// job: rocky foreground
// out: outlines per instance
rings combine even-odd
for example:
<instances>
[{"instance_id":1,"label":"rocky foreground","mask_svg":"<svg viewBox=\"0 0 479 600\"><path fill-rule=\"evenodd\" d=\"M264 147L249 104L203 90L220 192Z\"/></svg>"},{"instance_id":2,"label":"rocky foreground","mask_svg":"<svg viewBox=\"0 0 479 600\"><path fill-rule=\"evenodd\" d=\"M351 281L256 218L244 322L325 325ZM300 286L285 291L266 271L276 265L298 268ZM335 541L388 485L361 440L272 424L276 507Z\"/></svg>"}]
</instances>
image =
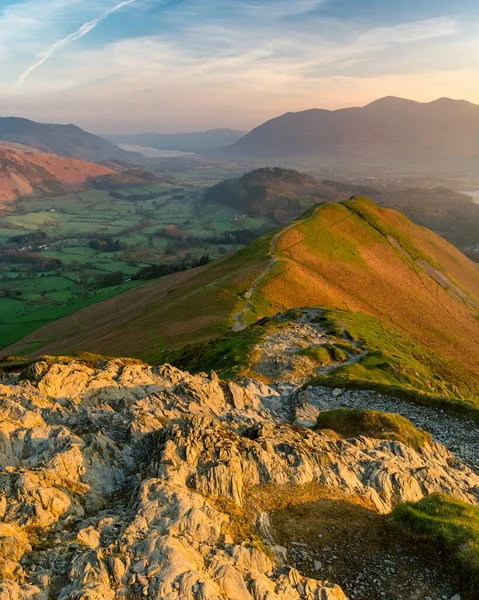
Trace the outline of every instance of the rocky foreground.
<instances>
[{"instance_id":1,"label":"rocky foreground","mask_svg":"<svg viewBox=\"0 0 479 600\"><path fill-rule=\"evenodd\" d=\"M277 516L304 496L313 510L321 496L359 507L369 519L381 518L400 502L415 501L438 490L477 504L479 475L439 443L431 443L418 452L398 442L362 438L345 440L334 434L292 424L297 419L298 395L290 390L287 394L253 380L223 383L214 375L193 376L166 365L154 368L119 360L92 366L78 362L63 364L36 363L24 373L4 376L0 394L0 599L112 600L119 598L147 598L169 600L340 600L346 598L426 598L431 577L422 585L405 585L403 590L381 592L380 580L389 578L366 569L354 588L342 589L333 578L332 560L315 558L310 538L303 539L292 526L280 536L278 532L285 520ZM439 581L428 597L450 599L455 591ZM416 560L406 557L407 571L416 569ZM340 551L355 552L354 539ZM396 571L394 560L388 559L391 578ZM330 554L335 556L335 545L331 540ZM367 585L360 579L376 578Z\"/></svg>"}]
</instances>

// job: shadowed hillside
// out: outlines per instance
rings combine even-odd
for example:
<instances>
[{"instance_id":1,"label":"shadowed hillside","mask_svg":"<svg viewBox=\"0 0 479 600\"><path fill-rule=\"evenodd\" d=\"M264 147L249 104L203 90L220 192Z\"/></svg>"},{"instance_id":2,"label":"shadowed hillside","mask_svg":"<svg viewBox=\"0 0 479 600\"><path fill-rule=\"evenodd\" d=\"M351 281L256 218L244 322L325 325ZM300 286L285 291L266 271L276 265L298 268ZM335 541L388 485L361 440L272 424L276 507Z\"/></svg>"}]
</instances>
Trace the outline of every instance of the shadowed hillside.
<instances>
[{"instance_id":1,"label":"shadowed hillside","mask_svg":"<svg viewBox=\"0 0 479 600\"><path fill-rule=\"evenodd\" d=\"M312 206L322 201L334 201L343 199L345 195L342 191L323 183L312 177L295 170L277 167L271 168L267 167L255 170L244 174L241 178L225 180L207 190L204 197L205 201L232 206L240 212L253 216L268 216L276 220L280 224L285 223L298 216Z\"/></svg>"},{"instance_id":2,"label":"shadowed hillside","mask_svg":"<svg viewBox=\"0 0 479 600\"><path fill-rule=\"evenodd\" d=\"M61 156L96 162L109 159L122 159L127 160L137 155L124 151L114 144L98 136L91 134L72 124L64 125L38 123L27 119L12 117L0 118L0 140L32 146L46 152L50 152Z\"/></svg>"},{"instance_id":3,"label":"shadowed hillside","mask_svg":"<svg viewBox=\"0 0 479 600\"><path fill-rule=\"evenodd\" d=\"M362 108L356 107L333 111L314 109L296 113L288 113L264 123L227 149L231 155L245 157L291 157L320 156L324 158L387 161L391 160L422 164L440 161L461 161L478 159L479 153L479 107L470 103L443 98L430 103L421 103L394 97L388 97L376 101Z\"/></svg>"}]
</instances>

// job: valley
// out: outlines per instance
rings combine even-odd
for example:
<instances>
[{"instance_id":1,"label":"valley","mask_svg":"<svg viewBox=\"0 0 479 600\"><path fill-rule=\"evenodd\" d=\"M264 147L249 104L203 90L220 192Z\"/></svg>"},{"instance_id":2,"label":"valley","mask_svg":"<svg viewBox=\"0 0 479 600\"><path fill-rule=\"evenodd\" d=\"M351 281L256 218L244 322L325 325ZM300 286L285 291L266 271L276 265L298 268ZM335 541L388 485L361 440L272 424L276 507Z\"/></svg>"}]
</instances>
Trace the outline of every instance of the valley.
<instances>
[{"instance_id":1,"label":"valley","mask_svg":"<svg viewBox=\"0 0 479 600\"><path fill-rule=\"evenodd\" d=\"M479 600L479 0L369 0L4 0L0 2L0 600Z\"/></svg>"},{"instance_id":2,"label":"valley","mask_svg":"<svg viewBox=\"0 0 479 600\"><path fill-rule=\"evenodd\" d=\"M0 346L9 345L43 325L95 303L115 296L135 287L154 277L190 268L203 256L211 260L240 247L252 239L256 230L271 229L275 225L267 218L247 218L235 220L236 211L232 208L200 203L201 189L168 184L122 188L112 191L92 189L58 197L30 198L19 199L0 220Z\"/></svg>"},{"instance_id":3,"label":"valley","mask_svg":"<svg viewBox=\"0 0 479 600\"><path fill-rule=\"evenodd\" d=\"M476 576L479 484L479 208L474 196L443 186L441 177L355 173L335 180L325 164L295 170L162 149L172 138L151 140L160 149L130 146L98 164L82 163L9 142L5 169L10 196L0 216L0 499L0 600L95 600L125 598L211 600L475 600L479 589ZM57 139L40 126L41 144L60 143L64 151L86 138L89 148L72 150L102 155L109 146L70 127ZM241 133L219 130L175 138L178 149L207 144ZM34 185L26 189L13 186L12 165ZM450 185L477 190L470 174ZM30 164L42 163L42 170L18 169L18 157Z\"/></svg>"}]
</instances>

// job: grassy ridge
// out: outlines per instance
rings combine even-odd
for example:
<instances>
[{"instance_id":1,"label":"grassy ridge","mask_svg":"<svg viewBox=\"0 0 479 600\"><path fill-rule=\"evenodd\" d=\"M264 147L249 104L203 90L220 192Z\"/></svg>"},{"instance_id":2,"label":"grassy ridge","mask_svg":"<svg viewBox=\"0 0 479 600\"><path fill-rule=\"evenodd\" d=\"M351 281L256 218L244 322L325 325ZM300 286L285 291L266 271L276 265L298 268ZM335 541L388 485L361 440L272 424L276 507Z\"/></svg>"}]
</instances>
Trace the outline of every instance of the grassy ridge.
<instances>
[{"instance_id":1,"label":"grassy ridge","mask_svg":"<svg viewBox=\"0 0 479 600\"><path fill-rule=\"evenodd\" d=\"M369 315L338 310L326 309L322 319L323 324L331 334L344 335L350 339L368 354L356 363L339 367L331 372L330 377L346 382L350 380L375 383L387 386L397 386L433 395L457 397L464 400L479 395L479 375L465 367L460 363L443 356L405 334Z\"/></svg>"},{"instance_id":2,"label":"grassy ridge","mask_svg":"<svg viewBox=\"0 0 479 600\"><path fill-rule=\"evenodd\" d=\"M81 314L82 332L78 328L78 316L43 329L25 341L36 343L45 338L56 342L37 349L34 354L64 354L77 350L93 351L108 355L133 355L152 362L165 359L164 352L226 336L236 314L245 307L244 293L257 281L244 322L251 324L262 318L302 306L326 307L330 320L337 321L337 330L345 329L368 356L356 363L336 370L327 381L345 385L358 385L401 390L430 397L449 398L460 404L474 406L479 395L479 311L473 307L479 296L479 269L445 241L394 211L381 209L364 198L337 204L325 204L310 210L277 238L274 267L268 270L271 236L264 236L234 255L219 260L192 276L169 280L167 292L146 307L131 292L127 299L131 306L114 324L110 321L111 304L98 305ZM214 366L218 361L211 345L206 363ZM234 347L240 338L233 337L219 341ZM232 369L232 360L227 359L225 372ZM17 355L17 347L8 350Z\"/></svg>"}]
</instances>

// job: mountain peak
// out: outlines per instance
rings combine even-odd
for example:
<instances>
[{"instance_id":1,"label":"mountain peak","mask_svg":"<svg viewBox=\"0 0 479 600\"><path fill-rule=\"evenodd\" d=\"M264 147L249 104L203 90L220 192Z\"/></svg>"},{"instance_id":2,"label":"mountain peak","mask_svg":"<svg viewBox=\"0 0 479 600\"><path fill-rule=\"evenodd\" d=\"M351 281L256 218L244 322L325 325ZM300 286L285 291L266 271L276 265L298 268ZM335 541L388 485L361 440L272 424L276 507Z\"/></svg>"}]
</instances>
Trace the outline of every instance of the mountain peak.
<instances>
[{"instance_id":1,"label":"mountain peak","mask_svg":"<svg viewBox=\"0 0 479 600\"><path fill-rule=\"evenodd\" d=\"M395 96L385 96L374 101L364 106L363 108L384 106L388 107L405 106L415 105L420 104L416 101Z\"/></svg>"},{"instance_id":2,"label":"mountain peak","mask_svg":"<svg viewBox=\"0 0 479 600\"><path fill-rule=\"evenodd\" d=\"M474 166L479 158L477 139L479 128L479 107L464 101L442 98L430 103L424 103L393 96L385 96L363 107L328 111L317 109L287 114L262 124L228 149L233 156L245 158L261 157L265 159L311 157L340 160L381 161L381 164L394 164L396 172L401 167L412 164L429 166L433 163L456 163L463 168L465 159Z\"/></svg>"}]
</instances>

